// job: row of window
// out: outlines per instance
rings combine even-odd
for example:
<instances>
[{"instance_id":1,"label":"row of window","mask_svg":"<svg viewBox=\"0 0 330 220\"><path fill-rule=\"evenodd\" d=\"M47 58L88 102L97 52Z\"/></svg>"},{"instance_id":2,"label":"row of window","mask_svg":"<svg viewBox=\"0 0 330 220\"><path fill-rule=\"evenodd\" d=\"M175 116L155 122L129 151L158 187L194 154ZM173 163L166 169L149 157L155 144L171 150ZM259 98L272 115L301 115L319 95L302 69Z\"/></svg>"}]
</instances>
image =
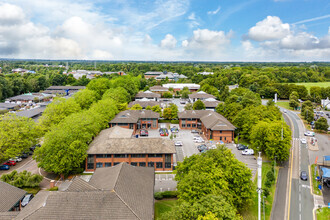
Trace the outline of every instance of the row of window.
<instances>
[{"instance_id":1,"label":"row of window","mask_svg":"<svg viewBox=\"0 0 330 220\"><path fill-rule=\"evenodd\" d=\"M148 155L149 158L159 158L163 157L163 154L135 154L131 154L131 158L144 158ZM96 158L111 158L112 156L112 154L96 154ZM129 154L114 154L114 158L128 158L129 156Z\"/></svg>"},{"instance_id":2,"label":"row of window","mask_svg":"<svg viewBox=\"0 0 330 220\"><path fill-rule=\"evenodd\" d=\"M163 168L163 163L161 162L148 162L148 167L155 167L156 164L156 168ZM99 162L97 163L96 164L96 168L105 167L111 167L112 163L110 162L103 163ZM134 166L146 167L146 163L144 162L132 162L130 163L133 167ZM171 168L171 163L169 162L165 162L165 168ZM88 164L88 169L94 169L94 164ZM114 166L120 163L116 162L113 164L113 167Z\"/></svg>"},{"instance_id":3,"label":"row of window","mask_svg":"<svg viewBox=\"0 0 330 220\"><path fill-rule=\"evenodd\" d=\"M181 127L186 127L190 128L191 127L195 128L196 126L196 124L182 124Z\"/></svg>"},{"instance_id":4,"label":"row of window","mask_svg":"<svg viewBox=\"0 0 330 220\"><path fill-rule=\"evenodd\" d=\"M184 119L181 119L182 123L185 123L185 121L195 121L198 119L194 118L188 118Z\"/></svg>"}]
</instances>

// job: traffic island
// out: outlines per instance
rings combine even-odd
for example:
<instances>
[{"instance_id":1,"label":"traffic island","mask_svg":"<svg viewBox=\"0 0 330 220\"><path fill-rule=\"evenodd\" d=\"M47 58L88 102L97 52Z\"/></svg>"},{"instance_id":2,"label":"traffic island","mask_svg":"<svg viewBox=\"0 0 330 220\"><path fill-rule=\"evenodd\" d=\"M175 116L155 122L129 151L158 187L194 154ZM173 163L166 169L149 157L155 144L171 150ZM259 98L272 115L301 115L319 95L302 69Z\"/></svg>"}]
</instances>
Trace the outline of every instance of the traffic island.
<instances>
[{"instance_id":1,"label":"traffic island","mask_svg":"<svg viewBox=\"0 0 330 220\"><path fill-rule=\"evenodd\" d=\"M313 189L313 194L318 195L322 195L322 191L319 188L320 183L321 185L320 181L317 180L317 177L319 177L319 171L316 164L314 164L310 166L310 171L312 183Z\"/></svg>"},{"instance_id":2,"label":"traffic island","mask_svg":"<svg viewBox=\"0 0 330 220\"><path fill-rule=\"evenodd\" d=\"M319 149L317 139L313 137L307 137L307 141L308 149L314 151L318 151Z\"/></svg>"}]
</instances>

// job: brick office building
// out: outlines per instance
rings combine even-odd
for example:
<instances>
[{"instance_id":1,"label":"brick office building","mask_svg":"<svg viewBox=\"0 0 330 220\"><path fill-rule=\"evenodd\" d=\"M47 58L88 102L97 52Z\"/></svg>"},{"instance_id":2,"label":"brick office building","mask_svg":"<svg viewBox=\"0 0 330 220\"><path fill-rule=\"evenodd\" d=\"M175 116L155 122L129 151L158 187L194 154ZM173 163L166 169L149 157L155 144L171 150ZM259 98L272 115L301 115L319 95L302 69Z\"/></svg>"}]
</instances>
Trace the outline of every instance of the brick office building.
<instances>
[{"instance_id":1,"label":"brick office building","mask_svg":"<svg viewBox=\"0 0 330 220\"><path fill-rule=\"evenodd\" d=\"M181 129L196 129L196 128L200 129L208 140L213 139L211 140L222 141L226 143L230 143L234 141L234 136L235 126L231 124L228 120L221 115L213 111L207 110L189 110L178 113L179 120L179 124Z\"/></svg>"},{"instance_id":2,"label":"brick office building","mask_svg":"<svg viewBox=\"0 0 330 220\"><path fill-rule=\"evenodd\" d=\"M103 130L91 143L87 152L88 156L86 160L86 165L85 167L86 171L93 171L97 168L102 167L109 167L114 166L122 162L125 162L133 166L148 167L154 167L156 171L169 171L173 170L173 154L176 153L174 143L172 140L161 138L132 138L133 130L116 126L111 128Z\"/></svg>"},{"instance_id":3,"label":"brick office building","mask_svg":"<svg viewBox=\"0 0 330 220\"><path fill-rule=\"evenodd\" d=\"M147 99L151 101L158 101L160 99L161 95L157 93L154 93L148 90L147 91L141 92L140 91L137 95L136 93L135 100L136 101L142 99Z\"/></svg>"},{"instance_id":4,"label":"brick office building","mask_svg":"<svg viewBox=\"0 0 330 220\"><path fill-rule=\"evenodd\" d=\"M124 128L133 129L134 134L138 129L144 128L149 129L157 129L158 127L158 123L159 113L154 112L151 110L125 110L127 111L123 111L116 115L116 117L111 121L110 122L110 127L119 126Z\"/></svg>"}]
</instances>

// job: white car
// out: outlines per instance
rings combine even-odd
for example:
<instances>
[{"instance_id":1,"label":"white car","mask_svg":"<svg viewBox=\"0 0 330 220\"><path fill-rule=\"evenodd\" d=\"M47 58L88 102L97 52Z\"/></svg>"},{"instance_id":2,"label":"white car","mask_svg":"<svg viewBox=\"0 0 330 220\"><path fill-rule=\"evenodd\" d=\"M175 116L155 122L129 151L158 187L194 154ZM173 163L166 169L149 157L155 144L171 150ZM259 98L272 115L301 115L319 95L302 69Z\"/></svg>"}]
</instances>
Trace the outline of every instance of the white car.
<instances>
[{"instance_id":1,"label":"white car","mask_svg":"<svg viewBox=\"0 0 330 220\"><path fill-rule=\"evenodd\" d=\"M205 141L201 138L194 138L194 142L197 143L203 143Z\"/></svg>"},{"instance_id":2,"label":"white car","mask_svg":"<svg viewBox=\"0 0 330 220\"><path fill-rule=\"evenodd\" d=\"M254 150L252 149L247 149L242 151L242 155L254 155Z\"/></svg>"},{"instance_id":3,"label":"white car","mask_svg":"<svg viewBox=\"0 0 330 220\"><path fill-rule=\"evenodd\" d=\"M302 138L301 141L302 144L306 144L307 142L305 138Z\"/></svg>"},{"instance_id":4,"label":"white car","mask_svg":"<svg viewBox=\"0 0 330 220\"><path fill-rule=\"evenodd\" d=\"M22 158L20 157L16 157L14 158L10 158L9 161L21 162L22 160Z\"/></svg>"},{"instance_id":5,"label":"white car","mask_svg":"<svg viewBox=\"0 0 330 220\"><path fill-rule=\"evenodd\" d=\"M175 146L182 146L182 144L183 146L182 141L176 141L175 144Z\"/></svg>"},{"instance_id":6,"label":"white car","mask_svg":"<svg viewBox=\"0 0 330 220\"><path fill-rule=\"evenodd\" d=\"M314 137L315 135L315 133L310 131L308 131L304 133L305 136L309 136Z\"/></svg>"},{"instance_id":7,"label":"white car","mask_svg":"<svg viewBox=\"0 0 330 220\"><path fill-rule=\"evenodd\" d=\"M286 113L287 113L287 110L284 109L283 112Z\"/></svg>"}]
</instances>

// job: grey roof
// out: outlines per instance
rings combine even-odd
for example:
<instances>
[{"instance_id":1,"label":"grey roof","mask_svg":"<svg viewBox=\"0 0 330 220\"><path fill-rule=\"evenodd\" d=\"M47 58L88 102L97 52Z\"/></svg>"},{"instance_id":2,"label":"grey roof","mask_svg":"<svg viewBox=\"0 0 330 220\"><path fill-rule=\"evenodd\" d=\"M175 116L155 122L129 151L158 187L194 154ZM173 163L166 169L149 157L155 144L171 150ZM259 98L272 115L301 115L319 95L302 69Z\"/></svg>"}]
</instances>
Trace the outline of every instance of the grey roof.
<instances>
[{"instance_id":1,"label":"grey roof","mask_svg":"<svg viewBox=\"0 0 330 220\"><path fill-rule=\"evenodd\" d=\"M79 90L87 88L84 86L51 86L46 89L48 90L68 90L66 89L73 90Z\"/></svg>"},{"instance_id":2,"label":"grey roof","mask_svg":"<svg viewBox=\"0 0 330 220\"><path fill-rule=\"evenodd\" d=\"M10 110L8 109L13 109L18 106L19 106L19 104L7 103L0 103L0 108L6 109Z\"/></svg>"},{"instance_id":3,"label":"grey roof","mask_svg":"<svg viewBox=\"0 0 330 220\"><path fill-rule=\"evenodd\" d=\"M159 118L159 113L154 112L151 110L126 110L117 114L116 117L109 123L137 123L140 117L141 118Z\"/></svg>"},{"instance_id":4,"label":"grey roof","mask_svg":"<svg viewBox=\"0 0 330 220\"><path fill-rule=\"evenodd\" d=\"M103 141L106 139L121 138L131 138L133 134L133 129L131 129L123 128L119 126L115 126L110 128L102 130L98 136L94 139L94 142L98 142L98 140Z\"/></svg>"},{"instance_id":5,"label":"grey roof","mask_svg":"<svg viewBox=\"0 0 330 220\"><path fill-rule=\"evenodd\" d=\"M3 220L11 220L15 218L19 213L18 211L10 211L6 212L0 212L0 219Z\"/></svg>"},{"instance_id":6,"label":"grey roof","mask_svg":"<svg viewBox=\"0 0 330 220\"><path fill-rule=\"evenodd\" d=\"M150 71L148 72L147 72L143 75L160 75L164 73L162 72L160 72Z\"/></svg>"},{"instance_id":7,"label":"grey roof","mask_svg":"<svg viewBox=\"0 0 330 220\"><path fill-rule=\"evenodd\" d=\"M141 105L142 108L147 108L145 107L150 106L152 107L156 105L160 105L160 102L148 100L149 101L145 101L135 100L137 101L133 101L128 104L128 106L130 109L133 105L137 104Z\"/></svg>"},{"instance_id":8,"label":"grey roof","mask_svg":"<svg viewBox=\"0 0 330 220\"><path fill-rule=\"evenodd\" d=\"M161 92L165 91L169 91L169 89L165 87L159 86L153 86L148 89L151 91L161 91Z\"/></svg>"},{"instance_id":9,"label":"grey roof","mask_svg":"<svg viewBox=\"0 0 330 220\"><path fill-rule=\"evenodd\" d=\"M140 92L137 94L136 94L135 98L159 98L162 96L159 94L148 91L144 91L146 92Z\"/></svg>"},{"instance_id":10,"label":"grey roof","mask_svg":"<svg viewBox=\"0 0 330 220\"><path fill-rule=\"evenodd\" d=\"M17 116L32 118L40 115L45 111L45 108L43 107L36 107L38 108L34 108L32 109L26 110L15 112Z\"/></svg>"},{"instance_id":11,"label":"grey roof","mask_svg":"<svg viewBox=\"0 0 330 220\"><path fill-rule=\"evenodd\" d=\"M199 92L187 95L189 96L189 98L203 99L212 98L217 98L214 96L209 94L202 91Z\"/></svg>"},{"instance_id":12,"label":"grey roof","mask_svg":"<svg viewBox=\"0 0 330 220\"><path fill-rule=\"evenodd\" d=\"M154 200L153 196L154 188L154 168L134 167L122 162L118 166L103 168L97 168L90 181L86 182L77 176L67 190L63 192L57 191L47 191L39 192L36 196L20 213L16 219L123 219L147 219L153 219L154 213Z\"/></svg>"},{"instance_id":13,"label":"grey roof","mask_svg":"<svg viewBox=\"0 0 330 220\"><path fill-rule=\"evenodd\" d=\"M35 98L42 99L49 97L51 96L49 94L37 93L26 93L28 94L24 94L8 98L7 100L14 101L31 101L29 100L33 101Z\"/></svg>"},{"instance_id":14,"label":"grey roof","mask_svg":"<svg viewBox=\"0 0 330 220\"><path fill-rule=\"evenodd\" d=\"M222 103L219 101L203 101L204 104L206 108L216 108L217 107L219 103Z\"/></svg>"},{"instance_id":15,"label":"grey roof","mask_svg":"<svg viewBox=\"0 0 330 220\"><path fill-rule=\"evenodd\" d=\"M101 134L91 143L87 152L89 154L159 154L166 153L171 154L176 152L173 141L168 139L160 138L117 138L111 139Z\"/></svg>"},{"instance_id":16,"label":"grey roof","mask_svg":"<svg viewBox=\"0 0 330 220\"><path fill-rule=\"evenodd\" d=\"M188 118L199 118L206 128L213 130L234 130L237 128L229 122L226 118L219 114L219 113L207 110L186 110L188 111L179 112L178 115L179 119Z\"/></svg>"},{"instance_id":17,"label":"grey roof","mask_svg":"<svg viewBox=\"0 0 330 220\"><path fill-rule=\"evenodd\" d=\"M26 193L27 192L23 190L13 186L7 183L0 181L0 212L6 212L10 210L15 204L23 198Z\"/></svg>"}]
</instances>

